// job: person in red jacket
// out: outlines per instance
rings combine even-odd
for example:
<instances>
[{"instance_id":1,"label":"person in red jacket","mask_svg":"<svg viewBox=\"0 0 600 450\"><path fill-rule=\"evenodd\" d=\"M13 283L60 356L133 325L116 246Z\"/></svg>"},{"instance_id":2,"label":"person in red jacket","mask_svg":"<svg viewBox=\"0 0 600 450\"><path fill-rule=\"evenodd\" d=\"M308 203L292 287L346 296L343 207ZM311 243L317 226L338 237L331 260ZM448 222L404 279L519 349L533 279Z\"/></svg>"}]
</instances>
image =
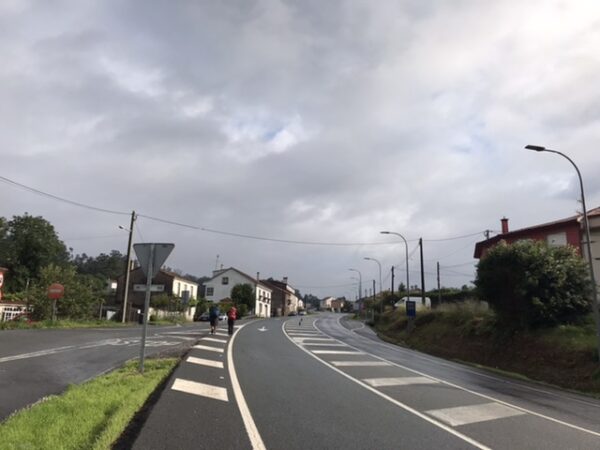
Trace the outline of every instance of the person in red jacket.
<instances>
[{"instance_id":1,"label":"person in red jacket","mask_svg":"<svg viewBox=\"0 0 600 450\"><path fill-rule=\"evenodd\" d=\"M235 306L232 306L228 312L227 314L228 320L228 334L231 335L233 334L235 320L237 319L237 310Z\"/></svg>"}]
</instances>

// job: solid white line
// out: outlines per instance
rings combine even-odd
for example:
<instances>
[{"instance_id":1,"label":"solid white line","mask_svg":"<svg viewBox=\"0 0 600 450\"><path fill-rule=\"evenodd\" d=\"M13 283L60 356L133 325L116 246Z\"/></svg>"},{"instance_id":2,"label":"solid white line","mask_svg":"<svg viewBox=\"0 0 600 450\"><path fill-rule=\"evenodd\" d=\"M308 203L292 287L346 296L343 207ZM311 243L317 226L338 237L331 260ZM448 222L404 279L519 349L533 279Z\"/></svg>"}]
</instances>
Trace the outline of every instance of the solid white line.
<instances>
[{"instance_id":1,"label":"solid white line","mask_svg":"<svg viewBox=\"0 0 600 450\"><path fill-rule=\"evenodd\" d=\"M311 353L318 354L334 354L338 355L341 354L348 355L350 354L355 355L364 354L363 352L351 351L347 351L327 350L315 350Z\"/></svg>"},{"instance_id":2,"label":"solid white line","mask_svg":"<svg viewBox=\"0 0 600 450\"><path fill-rule=\"evenodd\" d=\"M381 392L359 380L350 376L344 372L318 357L309 351L300 346L297 347L323 364L327 366L341 375L379 396L385 399L408 412L413 414L422 419L442 429L481 450L491 450L490 448L453 429L446 425L436 420L435 420L411 407ZM285 330L282 331L287 335Z\"/></svg>"},{"instance_id":3,"label":"solid white line","mask_svg":"<svg viewBox=\"0 0 600 450\"><path fill-rule=\"evenodd\" d=\"M386 366L390 366L390 364L382 361L330 361L330 363L337 367L371 367Z\"/></svg>"},{"instance_id":4,"label":"solid white line","mask_svg":"<svg viewBox=\"0 0 600 450\"><path fill-rule=\"evenodd\" d=\"M223 362L219 361L210 360L202 358L192 357L194 356L189 356L186 360L186 362L194 364L202 365L210 367L220 368L224 368Z\"/></svg>"},{"instance_id":5,"label":"solid white line","mask_svg":"<svg viewBox=\"0 0 600 450\"><path fill-rule=\"evenodd\" d=\"M265 446L256 426L245 399L238 380L233 359L233 348L235 339L239 331L246 323L237 329L231 338L227 353L227 359L232 388L233 392L249 438L253 449L256 450L266 450Z\"/></svg>"},{"instance_id":6,"label":"solid white line","mask_svg":"<svg viewBox=\"0 0 600 450\"><path fill-rule=\"evenodd\" d=\"M45 350L34 352L5 357L0 358L0 363L5 362L16 360L24 359L42 356L58 353L77 348L74 346L64 346L66 347L61 347Z\"/></svg>"},{"instance_id":7,"label":"solid white line","mask_svg":"<svg viewBox=\"0 0 600 450\"><path fill-rule=\"evenodd\" d=\"M464 387L432 376L416 370L388 360L373 354L366 353L375 358L411 372L430 378L446 385L492 401L521 411L561 425L583 432L600 437L600 433L598 432L574 425L552 417L518 406L496 398ZM369 340L369 342L386 346L385 344ZM501 379L487 376L497 381L505 381ZM361 350L349 344L345 344L354 349ZM466 371L472 374L477 374L477 372L471 371ZM345 328L340 323L338 318L338 323L345 331ZM429 362L438 363L437 361L430 359ZM325 333L323 332L324 335L330 336ZM339 342L344 342L340 340Z\"/></svg>"},{"instance_id":8,"label":"solid white line","mask_svg":"<svg viewBox=\"0 0 600 450\"><path fill-rule=\"evenodd\" d=\"M210 351L219 353L223 353L224 351L224 349L208 346L200 345L196 345L191 348L197 349Z\"/></svg>"},{"instance_id":9,"label":"solid white line","mask_svg":"<svg viewBox=\"0 0 600 450\"><path fill-rule=\"evenodd\" d=\"M427 413L452 426L457 426L493 420L521 415L524 415L525 413L497 403L489 403L484 404L456 407L425 411Z\"/></svg>"},{"instance_id":10,"label":"solid white line","mask_svg":"<svg viewBox=\"0 0 600 450\"><path fill-rule=\"evenodd\" d=\"M207 341L221 343L227 343L227 340L225 339L220 339L208 337L204 337L200 339L203 341Z\"/></svg>"},{"instance_id":11,"label":"solid white line","mask_svg":"<svg viewBox=\"0 0 600 450\"><path fill-rule=\"evenodd\" d=\"M223 401L228 402L228 397L226 388L206 384L177 378L175 380L171 389L191 394Z\"/></svg>"},{"instance_id":12,"label":"solid white line","mask_svg":"<svg viewBox=\"0 0 600 450\"><path fill-rule=\"evenodd\" d=\"M396 386L400 386L420 384L437 384L438 382L431 379L427 377L396 377L392 378L373 378L363 379L363 381L374 387Z\"/></svg>"}]
</instances>

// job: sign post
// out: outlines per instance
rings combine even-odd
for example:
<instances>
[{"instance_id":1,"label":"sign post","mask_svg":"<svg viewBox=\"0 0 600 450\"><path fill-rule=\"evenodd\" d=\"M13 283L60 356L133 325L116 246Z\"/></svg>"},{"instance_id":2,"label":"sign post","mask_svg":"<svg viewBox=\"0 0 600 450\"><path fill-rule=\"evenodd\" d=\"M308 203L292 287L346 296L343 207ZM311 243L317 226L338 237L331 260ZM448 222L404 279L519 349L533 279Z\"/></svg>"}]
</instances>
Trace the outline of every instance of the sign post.
<instances>
[{"instance_id":1,"label":"sign post","mask_svg":"<svg viewBox=\"0 0 600 450\"><path fill-rule=\"evenodd\" d=\"M411 331L414 325L414 321L416 316L416 303L415 301L407 300L405 303L406 307L406 311L408 319L408 331Z\"/></svg>"},{"instance_id":2,"label":"sign post","mask_svg":"<svg viewBox=\"0 0 600 450\"><path fill-rule=\"evenodd\" d=\"M53 300L52 321L56 321L56 304L57 300L63 297L64 293L64 286L58 283L54 283L49 286L48 291L48 298Z\"/></svg>"},{"instance_id":3,"label":"sign post","mask_svg":"<svg viewBox=\"0 0 600 450\"><path fill-rule=\"evenodd\" d=\"M144 374L145 345L147 330L147 324L149 315L150 299L152 288L152 280L159 271L161 267L173 249L175 244L153 243L148 244L134 244L134 249L141 267L146 276L146 288L143 315L143 323L141 344L139 369L140 373Z\"/></svg>"}]
</instances>

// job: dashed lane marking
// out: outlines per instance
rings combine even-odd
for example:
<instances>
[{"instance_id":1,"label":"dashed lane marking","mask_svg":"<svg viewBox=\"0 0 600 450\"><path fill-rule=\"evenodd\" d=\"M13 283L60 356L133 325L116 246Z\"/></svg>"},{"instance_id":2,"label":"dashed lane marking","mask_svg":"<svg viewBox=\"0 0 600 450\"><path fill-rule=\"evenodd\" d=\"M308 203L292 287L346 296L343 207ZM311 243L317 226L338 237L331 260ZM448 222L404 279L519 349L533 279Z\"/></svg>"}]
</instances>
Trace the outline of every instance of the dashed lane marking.
<instances>
[{"instance_id":1,"label":"dashed lane marking","mask_svg":"<svg viewBox=\"0 0 600 450\"><path fill-rule=\"evenodd\" d=\"M202 365L210 367L221 368L223 370L224 366L223 362L219 361L210 360L202 358L192 357L194 356L189 356L186 360L186 362L194 364Z\"/></svg>"},{"instance_id":2,"label":"dashed lane marking","mask_svg":"<svg viewBox=\"0 0 600 450\"><path fill-rule=\"evenodd\" d=\"M228 397L226 388L206 384L178 378L175 380L171 389L191 394L223 401L228 402Z\"/></svg>"},{"instance_id":3,"label":"dashed lane marking","mask_svg":"<svg viewBox=\"0 0 600 450\"><path fill-rule=\"evenodd\" d=\"M363 379L363 381L374 387L399 386L411 385L420 384L437 384L438 382L430 378L424 377L395 377L391 378L375 378Z\"/></svg>"},{"instance_id":4,"label":"dashed lane marking","mask_svg":"<svg viewBox=\"0 0 600 450\"><path fill-rule=\"evenodd\" d=\"M197 349L210 351L219 353L223 353L225 349L208 346L200 345L196 345L191 348Z\"/></svg>"},{"instance_id":5,"label":"dashed lane marking","mask_svg":"<svg viewBox=\"0 0 600 450\"><path fill-rule=\"evenodd\" d=\"M337 367L369 367L388 366L392 366L389 363L381 361L331 361L331 364Z\"/></svg>"},{"instance_id":6,"label":"dashed lane marking","mask_svg":"<svg viewBox=\"0 0 600 450\"><path fill-rule=\"evenodd\" d=\"M220 343L227 343L227 340L225 339L220 339L208 337L203 337L202 340L203 341L215 342Z\"/></svg>"},{"instance_id":7,"label":"dashed lane marking","mask_svg":"<svg viewBox=\"0 0 600 450\"><path fill-rule=\"evenodd\" d=\"M449 408L425 411L426 413L454 427L462 425L493 420L526 414L523 412L498 403L487 403L476 405L455 407Z\"/></svg>"}]
</instances>

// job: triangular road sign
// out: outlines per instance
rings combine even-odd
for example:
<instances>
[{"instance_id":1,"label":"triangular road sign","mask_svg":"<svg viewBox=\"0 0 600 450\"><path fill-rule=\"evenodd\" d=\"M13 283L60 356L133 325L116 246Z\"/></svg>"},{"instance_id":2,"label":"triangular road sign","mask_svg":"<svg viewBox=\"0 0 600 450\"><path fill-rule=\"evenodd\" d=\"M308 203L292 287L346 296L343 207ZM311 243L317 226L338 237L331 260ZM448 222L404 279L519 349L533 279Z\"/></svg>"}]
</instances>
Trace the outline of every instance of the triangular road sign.
<instances>
[{"instance_id":1,"label":"triangular road sign","mask_svg":"<svg viewBox=\"0 0 600 450\"><path fill-rule=\"evenodd\" d=\"M168 243L146 243L142 244L134 244L133 246L139 263L144 273L147 277L154 278L174 248L174 244ZM150 257L151 253L153 254L152 263L152 273L148 275L148 271L150 264Z\"/></svg>"}]
</instances>

